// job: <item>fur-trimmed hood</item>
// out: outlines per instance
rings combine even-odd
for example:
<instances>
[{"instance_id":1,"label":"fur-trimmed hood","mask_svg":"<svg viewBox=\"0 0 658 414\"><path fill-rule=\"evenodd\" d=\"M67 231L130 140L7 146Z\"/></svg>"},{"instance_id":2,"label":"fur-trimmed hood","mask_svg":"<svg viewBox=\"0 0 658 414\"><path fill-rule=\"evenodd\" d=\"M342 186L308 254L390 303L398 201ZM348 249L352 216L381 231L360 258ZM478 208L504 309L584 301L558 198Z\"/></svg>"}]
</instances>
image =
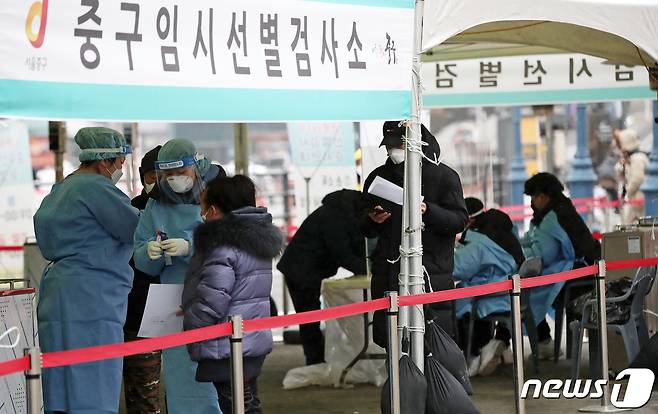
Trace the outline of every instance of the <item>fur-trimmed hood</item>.
<instances>
[{"instance_id":1,"label":"fur-trimmed hood","mask_svg":"<svg viewBox=\"0 0 658 414\"><path fill-rule=\"evenodd\" d=\"M272 224L272 216L268 213L266 208L258 207L246 207L234 211L225 218L204 223L198 226L194 234L195 250L205 257L220 246L231 246L261 258L273 259L281 253L283 246L283 233Z\"/></svg>"}]
</instances>

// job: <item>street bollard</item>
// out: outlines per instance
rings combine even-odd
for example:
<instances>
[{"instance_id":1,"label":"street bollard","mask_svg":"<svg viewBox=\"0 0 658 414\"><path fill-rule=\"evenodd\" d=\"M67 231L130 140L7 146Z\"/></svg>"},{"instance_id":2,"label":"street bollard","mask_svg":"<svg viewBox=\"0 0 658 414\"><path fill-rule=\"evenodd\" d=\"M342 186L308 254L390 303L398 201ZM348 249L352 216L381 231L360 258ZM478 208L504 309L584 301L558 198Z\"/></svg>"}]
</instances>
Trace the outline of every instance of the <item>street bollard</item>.
<instances>
[{"instance_id":1,"label":"street bollard","mask_svg":"<svg viewBox=\"0 0 658 414\"><path fill-rule=\"evenodd\" d=\"M596 288L597 310L598 314L597 322L598 326L598 337L600 357L600 361L601 379L605 381L602 394L600 405L589 406L579 409L579 412L598 413L604 413L621 412L626 410L615 408L609 404L610 398L610 393L608 377L609 366L608 353L607 325L606 302L606 265L605 260L600 260L598 274L595 276Z\"/></svg>"},{"instance_id":2,"label":"street bollard","mask_svg":"<svg viewBox=\"0 0 658 414\"><path fill-rule=\"evenodd\" d=\"M390 304L386 314L387 318L388 350L387 354L389 369L390 405L392 414L400 414L400 395L399 372L399 364L400 354L398 336L398 296L397 292L386 292L387 296L390 300Z\"/></svg>"},{"instance_id":3,"label":"street bollard","mask_svg":"<svg viewBox=\"0 0 658 414\"><path fill-rule=\"evenodd\" d=\"M521 303L520 299L521 291L521 279L520 275L516 274L510 277L514 286L510 294L512 317L511 316L512 328L513 364L516 414L526 414L525 401L521 397L522 390L524 382L523 351L522 316L521 315Z\"/></svg>"},{"instance_id":4,"label":"street bollard","mask_svg":"<svg viewBox=\"0 0 658 414\"><path fill-rule=\"evenodd\" d=\"M232 402L233 414L244 414L244 387L243 364L243 348L242 344L243 336L243 320L241 315L235 315L230 318L232 325L232 333L230 338L231 348L231 368Z\"/></svg>"},{"instance_id":5,"label":"street bollard","mask_svg":"<svg viewBox=\"0 0 658 414\"><path fill-rule=\"evenodd\" d=\"M30 414L40 414L42 406L42 392L41 381L42 365L40 348L35 347L24 350L24 355L29 356L30 360L30 369L25 372L26 384L27 402L28 408L27 412Z\"/></svg>"}]
</instances>

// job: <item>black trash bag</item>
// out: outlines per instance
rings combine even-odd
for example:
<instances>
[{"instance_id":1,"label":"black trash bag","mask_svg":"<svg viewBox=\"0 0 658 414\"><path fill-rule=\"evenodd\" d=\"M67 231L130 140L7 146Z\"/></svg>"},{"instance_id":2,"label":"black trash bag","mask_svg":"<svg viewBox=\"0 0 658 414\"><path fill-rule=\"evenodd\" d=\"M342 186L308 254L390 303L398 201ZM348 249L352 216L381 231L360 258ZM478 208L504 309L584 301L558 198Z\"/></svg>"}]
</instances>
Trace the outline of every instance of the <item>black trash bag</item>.
<instances>
[{"instance_id":1,"label":"black trash bag","mask_svg":"<svg viewBox=\"0 0 658 414\"><path fill-rule=\"evenodd\" d=\"M402 350L403 354L399 361L400 404L400 414L413 414L424 413L425 409L427 394L427 381L423 374L408 355L409 345L408 333L405 328L402 344ZM389 414L392 412L390 402L390 379L385 382L382 390L381 401L381 414Z\"/></svg>"},{"instance_id":2,"label":"black trash bag","mask_svg":"<svg viewBox=\"0 0 658 414\"><path fill-rule=\"evenodd\" d=\"M475 406L461 385L453 375L431 354L425 361L425 376L427 380L427 400L425 414L481 414Z\"/></svg>"},{"instance_id":3,"label":"black trash bag","mask_svg":"<svg viewBox=\"0 0 658 414\"><path fill-rule=\"evenodd\" d=\"M655 334L641 349L637 356L630 365L629 368L644 368L649 369L653 372L656 377L658 377L658 334Z\"/></svg>"},{"instance_id":4,"label":"black trash bag","mask_svg":"<svg viewBox=\"0 0 658 414\"><path fill-rule=\"evenodd\" d=\"M606 304L606 314L607 322L611 324L622 324L627 322L630 317L630 310L633 297L631 296L624 301ZM629 277L613 281L606 282L606 297L616 297L623 296L632 286L632 281ZM575 299L572 306L574 317L581 320L584 307L587 301L596 299L596 290L584 294ZM594 306L590 315L589 323L597 324L598 314L598 307Z\"/></svg>"},{"instance_id":5,"label":"black trash bag","mask_svg":"<svg viewBox=\"0 0 658 414\"><path fill-rule=\"evenodd\" d=\"M468 395L473 395L473 390L471 385L466 362L463 352L455 342L440 325L433 320L429 320L426 324L425 338L426 354L432 354L460 383Z\"/></svg>"}]
</instances>

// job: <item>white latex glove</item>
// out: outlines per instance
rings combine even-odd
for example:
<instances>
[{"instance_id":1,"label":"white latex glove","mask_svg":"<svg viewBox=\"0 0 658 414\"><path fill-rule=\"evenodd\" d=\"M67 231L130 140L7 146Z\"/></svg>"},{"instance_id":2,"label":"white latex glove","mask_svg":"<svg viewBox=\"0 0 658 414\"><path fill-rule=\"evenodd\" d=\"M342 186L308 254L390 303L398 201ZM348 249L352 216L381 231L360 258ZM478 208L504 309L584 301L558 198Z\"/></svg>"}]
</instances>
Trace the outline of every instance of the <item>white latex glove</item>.
<instances>
[{"instance_id":1,"label":"white latex glove","mask_svg":"<svg viewBox=\"0 0 658 414\"><path fill-rule=\"evenodd\" d=\"M148 241L147 246L147 253L149 258L154 261L159 259L162 255L163 250L162 249L161 242L157 241Z\"/></svg>"},{"instance_id":2,"label":"white latex glove","mask_svg":"<svg viewBox=\"0 0 658 414\"><path fill-rule=\"evenodd\" d=\"M187 240L179 238L172 238L161 242L162 250L168 255L173 257L180 256L187 256L189 252L189 243Z\"/></svg>"}]
</instances>

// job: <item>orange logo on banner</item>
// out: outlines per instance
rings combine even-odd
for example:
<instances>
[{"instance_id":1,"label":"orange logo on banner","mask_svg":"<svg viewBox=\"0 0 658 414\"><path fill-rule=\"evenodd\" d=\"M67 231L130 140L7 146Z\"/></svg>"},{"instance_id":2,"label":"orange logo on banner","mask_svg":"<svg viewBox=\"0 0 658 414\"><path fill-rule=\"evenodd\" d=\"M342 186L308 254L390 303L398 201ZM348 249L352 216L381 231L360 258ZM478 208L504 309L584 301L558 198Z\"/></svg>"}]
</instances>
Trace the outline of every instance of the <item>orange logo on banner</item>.
<instances>
[{"instance_id":1,"label":"orange logo on banner","mask_svg":"<svg viewBox=\"0 0 658 414\"><path fill-rule=\"evenodd\" d=\"M48 4L48 0L40 0L42 1L37 1L31 5L26 19L25 28L26 34L33 47L38 48L42 46L44 40L47 18ZM32 29L33 22L36 17L40 17L40 21L38 33L34 33Z\"/></svg>"}]
</instances>

